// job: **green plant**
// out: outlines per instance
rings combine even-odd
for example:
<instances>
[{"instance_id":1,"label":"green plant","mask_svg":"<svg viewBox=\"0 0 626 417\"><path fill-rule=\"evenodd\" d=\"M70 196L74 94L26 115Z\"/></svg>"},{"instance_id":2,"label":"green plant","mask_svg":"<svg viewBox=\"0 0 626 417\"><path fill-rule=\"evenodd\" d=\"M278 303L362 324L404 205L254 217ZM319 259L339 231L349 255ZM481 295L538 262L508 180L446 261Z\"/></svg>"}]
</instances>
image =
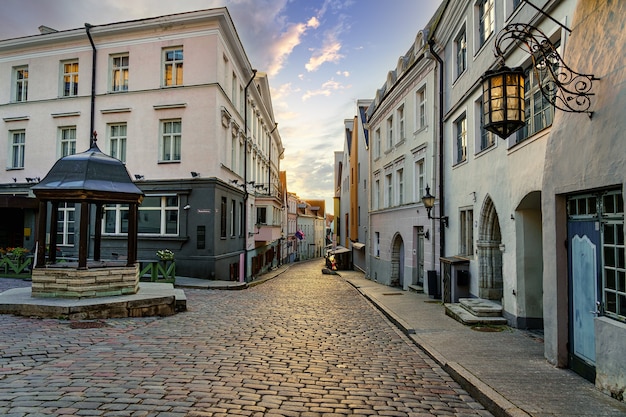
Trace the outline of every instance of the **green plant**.
<instances>
[{"instance_id":1,"label":"green plant","mask_svg":"<svg viewBox=\"0 0 626 417\"><path fill-rule=\"evenodd\" d=\"M171 250L167 249L163 249L156 252L158 259L164 261L173 261L174 259L174 254Z\"/></svg>"}]
</instances>

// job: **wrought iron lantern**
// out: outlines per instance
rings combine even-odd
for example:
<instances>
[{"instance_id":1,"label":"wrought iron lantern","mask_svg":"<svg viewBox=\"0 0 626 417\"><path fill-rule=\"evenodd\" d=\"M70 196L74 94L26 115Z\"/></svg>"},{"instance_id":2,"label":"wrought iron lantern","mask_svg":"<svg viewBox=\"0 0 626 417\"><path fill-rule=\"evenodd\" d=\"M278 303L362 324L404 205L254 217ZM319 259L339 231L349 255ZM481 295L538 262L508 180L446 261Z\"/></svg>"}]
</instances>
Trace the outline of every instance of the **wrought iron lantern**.
<instances>
[{"instance_id":1,"label":"wrought iron lantern","mask_svg":"<svg viewBox=\"0 0 626 417\"><path fill-rule=\"evenodd\" d=\"M524 50L530 54L532 61L532 70L538 83L542 96L556 108L568 112L593 114L590 110L592 81L599 80L594 75L578 73L565 64L555 47L547 36L533 25L514 23L506 26L499 32L495 40L494 52L500 64L499 69L487 71L481 78L483 88L484 128L502 138L506 138L525 125L524 106L524 71L519 67L510 69L504 65L504 52L514 46Z\"/></svg>"},{"instance_id":2,"label":"wrought iron lantern","mask_svg":"<svg viewBox=\"0 0 626 417\"><path fill-rule=\"evenodd\" d=\"M431 211L434 206L435 202L435 197L430 194L430 188L427 184L425 188L426 193L422 196L422 201L427 211L428 218L431 219L440 220L442 225L448 228L448 216L435 217L431 216Z\"/></svg>"},{"instance_id":3,"label":"wrought iron lantern","mask_svg":"<svg viewBox=\"0 0 626 417\"><path fill-rule=\"evenodd\" d=\"M483 87L483 112L484 128L489 131L494 133L500 137L505 138L525 125L524 98L524 72L521 67L511 68L503 66L497 70L488 71L483 75L481 79Z\"/></svg>"}]
</instances>

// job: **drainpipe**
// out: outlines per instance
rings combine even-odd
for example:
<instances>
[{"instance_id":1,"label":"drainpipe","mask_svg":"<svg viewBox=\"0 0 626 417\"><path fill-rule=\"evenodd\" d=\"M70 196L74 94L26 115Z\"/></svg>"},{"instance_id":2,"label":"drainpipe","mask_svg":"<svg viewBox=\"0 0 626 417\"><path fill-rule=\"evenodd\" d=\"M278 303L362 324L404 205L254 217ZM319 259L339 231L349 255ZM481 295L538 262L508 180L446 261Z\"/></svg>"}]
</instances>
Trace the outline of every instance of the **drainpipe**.
<instances>
[{"instance_id":1,"label":"drainpipe","mask_svg":"<svg viewBox=\"0 0 626 417\"><path fill-rule=\"evenodd\" d=\"M96 75L96 55L97 51L91 35L90 29L94 26L88 23L85 23L86 32L92 47L92 72L91 95L90 124L91 139L90 148L95 144L95 97Z\"/></svg>"},{"instance_id":2,"label":"drainpipe","mask_svg":"<svg viewBox=\"0 0 626 417\"><path fill-rule=\"evenodd\" d=\"M244 177L243 175L244 183L244 199L243 212L244 252L243 267L244 281L247 282L247 247L248 233L247 226L248 228L247 215L247 202L249 195L247 189L247 168L248 160L247 162L248 146L248 118L247 91L249 86L255 78L257 71L256 69L252 69L252 75L244 89L244 134L245 138L244 143Z\"/></svg>"},{"instance_id":3,"label":"drainpipe","mask_svg":"<svg viewBox=\"0 0 626 417\"><path fill-rule=\"evenodd\" d=\"M443 119L444 115L443 106L443 102L444 74L443 61L440 56L436 54L433 47L435 43L433 39L429 39L428 43L430 52L435 59L437 60L439 69L439 118L438 122L439 138L439 186L439 217L443 216L445 204L444 203L445 199L444 194L443 147L444 138L443 127ZM445 257L445 227L441 227L441 219L440 222L440 257Z\"/></svg>"}]
</instances>

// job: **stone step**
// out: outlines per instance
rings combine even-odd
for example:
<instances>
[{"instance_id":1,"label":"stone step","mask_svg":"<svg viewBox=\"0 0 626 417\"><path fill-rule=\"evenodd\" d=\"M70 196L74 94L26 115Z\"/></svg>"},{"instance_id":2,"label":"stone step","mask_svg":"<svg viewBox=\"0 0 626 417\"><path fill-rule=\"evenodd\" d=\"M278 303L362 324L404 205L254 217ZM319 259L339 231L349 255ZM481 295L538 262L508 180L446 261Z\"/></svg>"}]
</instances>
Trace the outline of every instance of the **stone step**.
<instances>
[{"instance_id":1,"label":"stone step","mask_svg":"<svg viewBox=\"0 0 626 417\"><path fill-rule=\"evenodd\" d=\"M458 303L453 304L445 304L445 311L447 315L466 325L474 325L478 324L489 325L504 325L508 324L507 320L503 317L483 316L476 316Z\"/></svg>"},{"instance_id":2,"label":"stone step","mask_svg":"<svg viewBox=\"0 0 626 417\"><path fill-rule=\"evenodd\" d=\"M422 286L415 284L410 284L412 285L408 285L408 290L413 292L420 293L424 293L424 291L423 286Z\"/></svg>"},{"instance_id":3,"label":"stone step","mask_svg":"<svg viewBox=\"0 0 626 417\"><path fill-rule=\"evenodd\" d=\"M482 317L500 317L502 314L502 306L499 304L489 300L478 298L459 298L459 305L475 316Z\"/></svg>"}]
</instances>

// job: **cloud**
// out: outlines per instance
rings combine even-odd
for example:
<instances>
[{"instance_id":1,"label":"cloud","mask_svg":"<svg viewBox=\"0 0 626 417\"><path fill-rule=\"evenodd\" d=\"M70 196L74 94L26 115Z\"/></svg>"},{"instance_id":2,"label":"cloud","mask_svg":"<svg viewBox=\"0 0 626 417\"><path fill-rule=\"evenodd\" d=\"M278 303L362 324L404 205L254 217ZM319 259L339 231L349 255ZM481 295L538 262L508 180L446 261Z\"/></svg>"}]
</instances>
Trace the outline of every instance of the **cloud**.
<instances>
[{"instance_id":1,"label":"cloud","mask_svg":"<svg viewBox=\"0 0 626 417\"><path fill-rule=\"evenodd\" d=\"M351 88L351 85L345 85L338 82L333 79L331 79L322 84L321 88L317 90L307 90L305 94L302 97L302 101L305 101L312 97L319 96L330 96L333 92L347 89Z\"/></svg>"},{"instance_id":2,"label":"cloud","mask_svg":"<svg viewBox=\"0 0 626 417\"><path fill-rule=\"evenodd\" d=\"M336 63L345 56L340 53L342 46L341 42L337 40L334 33L328 34L321 48L314 51L309 61L304 67L310 72L316 71L322 65L327 62L331 62Z\"/></svg>"},{"instance_id":3,"label":"cloud","mask_svg":"<svg viewBox=\"0 0 626 417\"><path fill-rule=\"evenodd\" d=\"M337 71L336 74L342 76L346 77L346 78L350 76L350 72L348 71Z\"/></svg>"}]
</instances>

